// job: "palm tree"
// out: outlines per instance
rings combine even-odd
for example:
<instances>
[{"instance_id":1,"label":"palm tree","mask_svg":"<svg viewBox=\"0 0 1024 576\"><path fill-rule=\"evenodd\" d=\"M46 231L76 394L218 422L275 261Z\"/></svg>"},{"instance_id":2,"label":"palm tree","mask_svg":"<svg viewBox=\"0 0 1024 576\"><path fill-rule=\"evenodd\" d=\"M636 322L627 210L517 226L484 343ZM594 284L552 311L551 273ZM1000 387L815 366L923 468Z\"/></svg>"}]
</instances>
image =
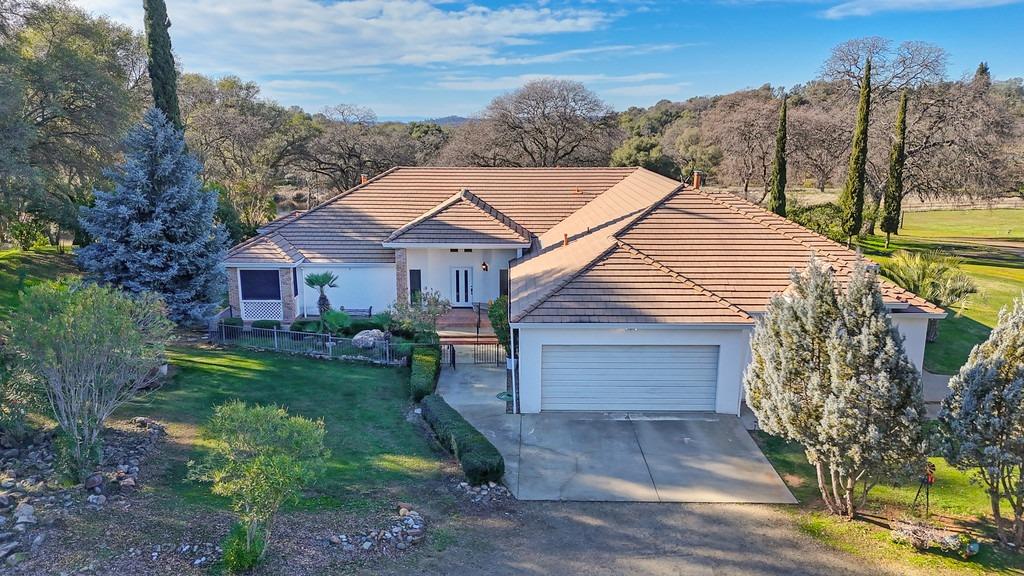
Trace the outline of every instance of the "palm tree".
<instances>
[{"instance_id":1,"label":"palm tree","mask_svg":"<svg viewBox=\"0 0 1024 576\"><path fill-rule=\"evenodd\" d=\"M960 269L963 262L961 258L933 251L914 252L903 250L897 250L890 261L882 266L883 274L898 285L944 308L957 307L957 315L961 311L969 296L978 292L978 287L974 280ZM927 342L934 342L938 335L938 319L930 319L927 332Z\"/></svg>"},{"instance_id":2,"label":"palm tree","mask_svg":"<svg viewBox=\"0 0 1024 576\"><path fill-rule=\"evenodd\" d=\"M330 287L336 287L337 276L331 272L327 271L320 273L310 274L305 277L305 284L311 288L315 288L319 290L318 307L321 318L332 309L331 304L325 293L325 288Z\"/></svg>"}]
</instances>

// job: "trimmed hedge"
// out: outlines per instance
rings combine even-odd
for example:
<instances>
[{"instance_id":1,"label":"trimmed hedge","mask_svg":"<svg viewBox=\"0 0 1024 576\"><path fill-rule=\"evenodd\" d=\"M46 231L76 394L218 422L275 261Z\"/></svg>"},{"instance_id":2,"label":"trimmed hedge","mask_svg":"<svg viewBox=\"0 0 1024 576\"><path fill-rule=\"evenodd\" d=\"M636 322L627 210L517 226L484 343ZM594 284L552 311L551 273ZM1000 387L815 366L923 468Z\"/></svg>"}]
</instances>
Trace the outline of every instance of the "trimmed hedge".
<instances>
[{"instance_id":1,"label":"trimmed hedge","mask_svg":"<svg viewBox=\"0 0 1024 576\"><path fill-rule=\"evenodd\" d=\"M298 332L316 332L320 322L316 320L294 320L289 327L289 331Z\"/></svg>"},{"instance_id":2,"label":"trimmed hedge","mask_svg":"<svg viewBox=\"0 0 1024 576\"><path fill-rule=\"evenodd\" d=\"M440 352L439 348L418 346L413 349L411 360L410 387L410 394L414 402L419 402L426 396L435 392L440 370Z\"/></svg>"},{"instance_id":3,"label":"trimmed hedge","mask_svg":"<svg viewBox=\"0 0 1024 576\"><path fill-rule=\"evenodd\" d=\"M423 417L433 430L441 444L453 453L459 462L470 484L478 485L491 481L499 482L504 474L505 463L502 456L495 446L481 433L470 424L440 396L431 394L423 398L421 405Z\"/></svg>"},{"instance_id":4,"label":"trimmed hedge","mask_svg":"<svg viewBox=\"0 0 1024 576\"><path fill-rule=\"evenodd\" d=\"M265 329L280 329L281 322L277 320L257 320L252 322L252 328Z\"/></svg>"},{"instance_id":5,"label":"trimmed hedge","mask_svg":"<svg viewBox=\"0 0 1024 576\"><path fill-rule=\"evenodd\" d=\"M238 317L231 317L221 320L222 324L226 326L231 326L240 327L244 325L242 318Z\"/></svg>"}]
</instances>

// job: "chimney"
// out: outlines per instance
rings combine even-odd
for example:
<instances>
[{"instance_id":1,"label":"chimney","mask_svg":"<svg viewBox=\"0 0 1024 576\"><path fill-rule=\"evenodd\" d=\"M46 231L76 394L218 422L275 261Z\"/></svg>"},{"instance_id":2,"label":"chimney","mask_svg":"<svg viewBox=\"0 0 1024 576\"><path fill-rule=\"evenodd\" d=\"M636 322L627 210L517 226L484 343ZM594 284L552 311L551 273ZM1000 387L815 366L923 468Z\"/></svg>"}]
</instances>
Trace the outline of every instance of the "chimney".
<instances>
[{"instance_id":1,"label":"chimney","mask_svg":"<svg viewBox=\"0 0 1024 576\"><path fill-rule=\"evenodd\" d=\"M566 233L563 238L563 246L568 246L569 242L568 234Z\"/></svg>"},{"instance_id":2,"label":"chimney","mask_svg":"<svg viewBox=\"0 0 1024 576\"><path fill-rule=\"evenodd\" d=\"M367 183L368 181L368 175L364 173L360 175L360 184L363 185Z\"/></svg>"},{"instance_id":3,"label":"chimney","mask_svg":"<svg viewBox=\"0 0 1024 576\"><path fill-rule=\"evenodd\" d=\"M693 171L693 189L700 189L702 182L702 173L698 171Z\"/></svg>"}]
</instances>

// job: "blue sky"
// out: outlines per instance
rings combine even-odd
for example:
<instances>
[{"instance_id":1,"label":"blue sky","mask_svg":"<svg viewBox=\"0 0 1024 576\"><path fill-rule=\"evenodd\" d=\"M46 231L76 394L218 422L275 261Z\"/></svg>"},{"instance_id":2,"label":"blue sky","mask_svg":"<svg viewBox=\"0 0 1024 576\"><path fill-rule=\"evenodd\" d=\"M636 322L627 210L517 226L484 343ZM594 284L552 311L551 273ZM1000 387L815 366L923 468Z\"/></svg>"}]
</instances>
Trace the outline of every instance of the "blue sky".
<instances>
[{"instance_id":1,"label":"blue sky","mask_svg":"<svg viewBox=\"0 0 1024 576\"><path fill-rule=\"evenodd\" d=\"M232 74L260 83L265 97L314 111L342 102L371 108L383 119L404 119L476 114L494 97L538 76L579 79L617 109L759 86L765 83L788 86L816 77L832 46L848 39L876 35L899 41L914 40L936 43L951 53L949 75L955 78L972 71L979 61L988 61L995 78L1024 76L1024 0L725 0L662 2L643 0L553 0L534 2L391 0L324 1L308 0L167 0L173 47L185 70L216 76ZM76 0L80 7L141 29L142 0Z\"/></svg>"}]
</instances>

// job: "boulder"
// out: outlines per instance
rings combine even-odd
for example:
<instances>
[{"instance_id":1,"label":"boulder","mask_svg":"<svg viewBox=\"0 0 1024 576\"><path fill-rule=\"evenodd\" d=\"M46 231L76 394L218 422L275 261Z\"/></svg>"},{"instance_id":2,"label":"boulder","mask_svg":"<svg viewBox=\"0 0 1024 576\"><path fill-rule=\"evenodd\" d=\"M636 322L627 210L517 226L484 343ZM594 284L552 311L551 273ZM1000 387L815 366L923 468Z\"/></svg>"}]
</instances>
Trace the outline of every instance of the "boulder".
<instances>
[{"instance_id":1,"label":"boulder","mask_svg":"<svg viewBox=\"0 0 1024 576\"><path fill-rule=\"evenodd\" d=\"M87 490L91 490L102 485L104 481L104 477L101 473L97 472L89 476L85 481L84 485Z\"/></svg>"},{"instance_id":2,"label":"boulder","mask_svg":"<svg viewBox=\"0 0 1024 576\"><path fill-rule=\"evenodd\" d=\"M377 342L386 340L386 336L385 333L377 329L372 329L368 330L363 330L355 335L352 340L353 345L359 348L372 348Z\"/></svg>"}]
</instances>

